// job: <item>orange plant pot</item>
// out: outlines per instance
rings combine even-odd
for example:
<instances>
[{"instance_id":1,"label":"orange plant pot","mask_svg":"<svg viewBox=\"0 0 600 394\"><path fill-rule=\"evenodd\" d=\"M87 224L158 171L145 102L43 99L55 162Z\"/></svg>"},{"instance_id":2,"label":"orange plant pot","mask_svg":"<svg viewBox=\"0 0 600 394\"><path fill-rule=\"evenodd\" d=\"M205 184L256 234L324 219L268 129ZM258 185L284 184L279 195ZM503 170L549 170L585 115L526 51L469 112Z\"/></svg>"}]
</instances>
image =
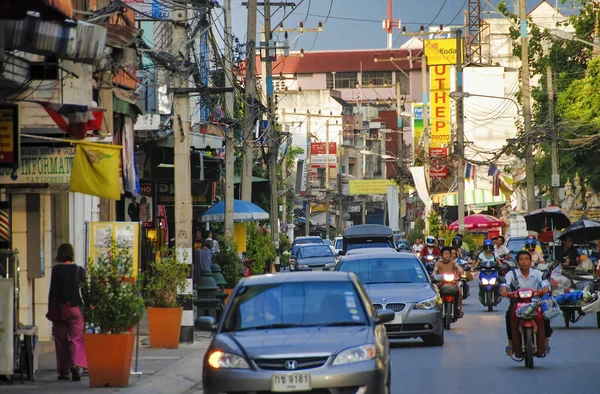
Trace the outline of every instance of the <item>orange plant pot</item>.
<instances>
[{"instance_id":1,"label":"orange plant pot","mask_svg":"<svg viewBox=\"0 0 600 394\"><path fill-rule=\"evenodd\" d=\"M224 291L229 296L225 299L224 304L225 305L227 305L228 301L231 299L231 295L232 295L234 289L229 288L225 288Z\"/></svg>"},{"instance_id":2,"label":"orange plant pot","mask_svg":"<svg viewBox=\"0 0 600 394\"><path fill-rule=\"evenodd\" d=\"M148 307L147 310L150 345L151 348L170 348L177 349L179 346L179 341L182 318L183 309L182 307L172 308L164 308Z\"/></svg>"},{"instance_id":3,"label":"orange plant pot","mask_svg":"<svg viewBox=\"0 0 600 394\"><path fill-rule=\"evenodd\" d=\"M127 387L129 383L134 345L136 336L129 333L123 334L85 334L84 338L86 349L91 387Z\"/></svg>"}]
</instances>

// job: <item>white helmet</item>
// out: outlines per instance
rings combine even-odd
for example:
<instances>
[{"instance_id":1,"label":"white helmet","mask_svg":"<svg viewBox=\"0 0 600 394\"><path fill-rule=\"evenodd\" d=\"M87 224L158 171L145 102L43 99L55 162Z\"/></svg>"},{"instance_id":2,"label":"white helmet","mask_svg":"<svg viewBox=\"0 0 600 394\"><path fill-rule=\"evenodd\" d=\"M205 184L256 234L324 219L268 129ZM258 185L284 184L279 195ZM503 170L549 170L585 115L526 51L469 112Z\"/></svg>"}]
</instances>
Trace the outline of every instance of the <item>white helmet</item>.
<instances>
[{"instance_id":1,"label":"white helmet","mask_svg":"<svg viewBox=\"0 0 600 394\"><path fill-rule=\"evenodd\" d=\"M426 239L426 245L429 246L435 246L436 238L432 236L428 236Z\"/></svg>"}]
</instances>

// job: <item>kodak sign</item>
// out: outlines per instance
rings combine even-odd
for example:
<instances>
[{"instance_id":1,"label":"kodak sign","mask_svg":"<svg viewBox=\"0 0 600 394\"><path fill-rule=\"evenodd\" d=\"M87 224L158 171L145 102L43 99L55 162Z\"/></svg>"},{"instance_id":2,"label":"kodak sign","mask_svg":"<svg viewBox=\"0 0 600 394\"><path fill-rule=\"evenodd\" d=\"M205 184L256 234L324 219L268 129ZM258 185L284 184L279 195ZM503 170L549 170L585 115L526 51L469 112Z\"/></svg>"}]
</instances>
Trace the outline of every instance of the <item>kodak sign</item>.
<instances>
[{"instance_id":1,"label":"kodak sign","mask_svg":"<svg viewBox=\"0 0 600 394\"><path fill-rule=\"evenodd\" d=\"M430 147L434 148L441 147L450 143L451 119L451 101L450 97L451 81L451 67L448 65L437 65L429 68L430 80L430 116L431 138Z\"/></svg>"},{"instance_id":2,"label":"kodak sign","mask_svg":"<svg viewBox=\"0 0 600 394\"><path fill-rule=\"evenodd\" d=\"M438 39L424 40L424 45L425 55L427 59L427 63L429 66L438 65L455 65L457 62L457 56L456 39L451 38L449 39ZM464 59L464 50L463 52L463 61Z\"/></svg>"}]
</instances>

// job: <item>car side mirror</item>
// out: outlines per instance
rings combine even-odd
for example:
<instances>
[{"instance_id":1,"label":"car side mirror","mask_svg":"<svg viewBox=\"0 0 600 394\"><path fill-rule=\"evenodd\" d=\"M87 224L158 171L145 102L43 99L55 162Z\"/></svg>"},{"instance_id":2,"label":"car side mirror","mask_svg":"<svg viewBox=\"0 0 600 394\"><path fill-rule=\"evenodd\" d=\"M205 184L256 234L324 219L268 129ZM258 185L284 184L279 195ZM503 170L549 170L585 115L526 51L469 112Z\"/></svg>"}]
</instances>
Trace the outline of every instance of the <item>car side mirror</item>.
<instances>
[{"instance_id":1,"label":"car side mirror","mask_svg":"<svg viewBox=\"0 0 600 394\"><path fill-rule=\"evenodd\" d=\"M376 324L383 324L394 320L395 316L395 312L392 310L388 309L384 309L382 310L378 310L377 313Z\"/></svg>"},{"instance_id":2,"label":"car side mirror","mask_svg":"<svg viewBox=\"0 0 600 394\"><path fill-rule=\"evenodd\" d=\"M195 324L194 324L196 329L204 331L216 331L217 327L216 321L214 317L210 316L201 316L196 319Z\"/></svg>"},{"instance_id":3,"label":"car side mirror","mask_svg":"<svg viewBox=\"0 0 600 394\"><path fill-rule=\"evenodd\" d=\"M341 256L342 256L346 254L346 252L342 250L339 252L340 257Z\"/></svg>"}]
</instances>

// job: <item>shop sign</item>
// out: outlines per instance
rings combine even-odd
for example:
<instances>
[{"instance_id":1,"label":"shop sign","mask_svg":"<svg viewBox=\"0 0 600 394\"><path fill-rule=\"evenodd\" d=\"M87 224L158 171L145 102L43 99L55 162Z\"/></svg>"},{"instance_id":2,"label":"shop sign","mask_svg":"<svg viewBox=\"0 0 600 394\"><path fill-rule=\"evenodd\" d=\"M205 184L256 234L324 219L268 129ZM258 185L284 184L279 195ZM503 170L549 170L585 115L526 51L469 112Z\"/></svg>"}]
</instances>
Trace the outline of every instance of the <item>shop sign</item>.
<instances>
[{"instance_id":1,"label":"shop sign","mask_svg":"<svg viewBox=\"0 0 600 394\"><path fill-rule=\"evenodd\" d=\"M13 168L16 163L18 163L19 153L19 114L17 105L0 105L0 167L8 167Z\"/></svg>"},{"instance_id":2,"label":"shop sign","mask_svg":"<svg viewBox=\"0 0 600 394\"><path fill-rule=\"evenodd\" d=\"M76 149L75 147L63 147L59 148L47 147L30 147L21 149L21 155L19 167L14 174L12 168L0 168L0 184L35 184L66 185L70 184L71 173Z\"/></svg>"}]
</instances>

